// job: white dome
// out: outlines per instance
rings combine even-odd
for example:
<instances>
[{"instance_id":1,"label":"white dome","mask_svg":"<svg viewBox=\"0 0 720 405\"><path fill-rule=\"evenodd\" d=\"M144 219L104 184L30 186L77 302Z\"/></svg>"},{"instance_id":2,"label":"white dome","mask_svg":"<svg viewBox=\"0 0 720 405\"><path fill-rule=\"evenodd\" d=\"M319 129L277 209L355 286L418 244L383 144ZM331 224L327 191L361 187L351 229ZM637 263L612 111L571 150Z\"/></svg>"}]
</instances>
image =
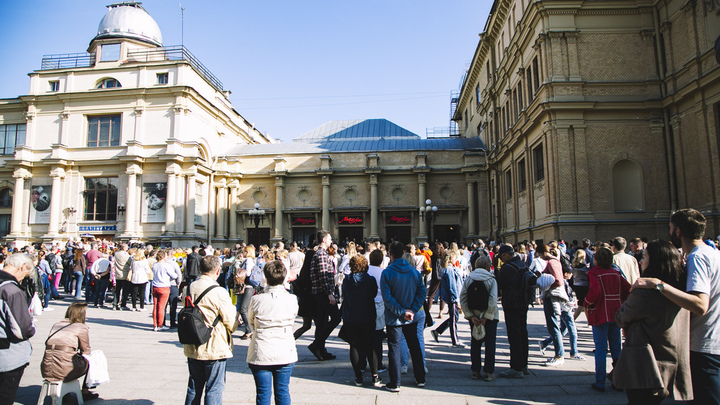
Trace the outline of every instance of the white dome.
<instances>
[{"instance_id":1,"label":"white dome","mask_svg":"<svg viewBox=\"0 0 720 405\"><path fill-rule=\"evenodd\" d=\"M94 39L115 38L130 38L143 41L158 46L162 46L162 34L157 24L151 16L142 7L140 2L134 1L123 1L125 2L115 3L108 6L109 9L107 13L99 23L97 36Z\"/></svg>"}]
</instances>

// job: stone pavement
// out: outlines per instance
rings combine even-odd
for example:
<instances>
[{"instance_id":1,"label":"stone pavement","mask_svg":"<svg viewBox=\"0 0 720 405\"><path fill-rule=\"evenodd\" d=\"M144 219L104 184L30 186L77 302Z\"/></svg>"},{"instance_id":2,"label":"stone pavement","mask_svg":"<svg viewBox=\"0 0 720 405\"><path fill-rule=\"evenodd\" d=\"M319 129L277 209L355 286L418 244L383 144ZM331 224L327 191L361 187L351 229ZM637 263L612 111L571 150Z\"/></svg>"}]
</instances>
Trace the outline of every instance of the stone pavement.
<instances>
[{"instance_id":1,"label":"stone pavement","mask_svg":"<svg viewBox=\"0 0 720 405\"><path fill-rule=\"evenodd\" d=\"M293 404L370 404L374 405L395 404L409 405L414 404L470 405L475 404L627 404L625 395L610 388L606 393L598 393L589 388L593 380L592 333L582 315L579 324L579 350L587 359L583 361L568 360L559 368L544 368L545 357L540 355L536 342L547 335L542 308L536 307L529 310L530 360L530 375L521 380L498 379L492 383L470 379L469 345L466 349L452 348L448 333L440 336L440 343L434 343L428 329L425 335L428 372L426 388L414 388L411 366L409 374L403 375L400 394L369 386L369 376L364 387L356 387L350 363L348 345L337 337L337 329L328 341L328 349L338 357L335 361L318 362L306 347L312 340L313 328L297 341L299 360L294 369L290 387ZM87 323L90 328L90 342L93 350L102 350L108 359L111 382L96 388L101 398L88 404L181 404L184 400L188 374L186 361L174 330L163 332L152 332L151 307L145 312L133 312L88 308ZM30 364L24 374L16 401L24 405L36 404L42 383L39 366L50 327L63 316L71 300L51 302L56 309L37 318L37 334L32 339L34 350ZM248 343L238 338L242 333L235 332L234 356L227 365L227 380L223 398L226 404L254 404L255 390L252 375L245 361ZM509 352L502 314L498 332L496 373L508 368ZM460 339L469 344L471 330L465 321L459 325ZM387 372L380 375L387 382ZM436 305L432 314L438 314ZM547 353L551 355L552 345Z\"/></svg>"}]
</instances>

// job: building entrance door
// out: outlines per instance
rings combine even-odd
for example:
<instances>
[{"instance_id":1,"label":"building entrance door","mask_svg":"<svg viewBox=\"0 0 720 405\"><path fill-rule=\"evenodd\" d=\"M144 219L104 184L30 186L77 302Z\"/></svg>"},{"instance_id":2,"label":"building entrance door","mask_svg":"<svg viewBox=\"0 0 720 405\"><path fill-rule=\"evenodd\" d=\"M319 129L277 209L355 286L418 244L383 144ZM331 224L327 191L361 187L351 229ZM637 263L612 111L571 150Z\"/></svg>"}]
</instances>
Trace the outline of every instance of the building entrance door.
<instances>
[{"instance_id":1,"label":"building entrance door","mask_svg":"<svg viewBox=\"0 0 720 405\"><path fill-rule=\"evenodd\" d=\"M355 242L357 244L361 244L363 240L363 226L344 226L339 228L338 245L344 245L351 241Z\"/></svg>"},{"instance_id":2,"label":"building entrance door","mask_svg":"<svg viewBox=\"0 0 720 405\"><path fill-rule=\"evenodd\" d=\"M299 244L297 245L303 244L304 246L308 246L315 232L315 228L304 228L294 227L292 231L293 231L293 241Z\"/></svg>"},{"instance_id":3,"label":"building entrance door","mask_svg":"<svg viewBox=\"0 0 720 405\"><path fill-rule=\"evenodd\" d=\"M265 244L270 246L270 228L258 228L257 230L254 228L249 228L248 231L248 239L245 243L255 245L256 249L256 253L260 245Z\"/></svg>"},{"instance_id":4,"label":"building entrance door","mask_svg":"<svg viewBox=\"0 0 720 405\"><path fill-rule=\"evenodd\" d=\"M443 242L460 242L459 233L459 225L435 225L433 228L433 234L432 236L433 240Z\"/></svg>"},{"instance_id":5,"label":"building entrance door","mask_svg":"<svg viewBox=\"0 0 720 405\"><path fill-rule=\"evenodd\" d=\"M391 241L399 241L406 245L412 241L411 234L411 226L386 226L386 243L391 243Z\"/></svg>"}]
</instances>

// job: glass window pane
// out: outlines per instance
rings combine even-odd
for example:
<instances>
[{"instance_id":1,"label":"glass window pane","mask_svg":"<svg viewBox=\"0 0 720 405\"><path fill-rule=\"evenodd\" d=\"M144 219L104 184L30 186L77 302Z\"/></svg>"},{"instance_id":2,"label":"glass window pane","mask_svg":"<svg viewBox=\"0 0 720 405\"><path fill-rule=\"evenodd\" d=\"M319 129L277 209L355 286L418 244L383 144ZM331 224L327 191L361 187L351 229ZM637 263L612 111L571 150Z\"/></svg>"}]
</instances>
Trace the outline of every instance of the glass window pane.
<instances>
[{"instance_id":1,"label":"glass window pane","mask_svg":"<svg viewBox=\"0 0 720 405\"><path fill-rule=\"evenodd\" d=\"M15 141L16 129L16 125L8 125L6 129L5 144L5 154L13 154L14 152Z\"/></svg>"},{"instance_id":2,"label":"glass window pane","mask_svg":"<svg viewBox=\"0 0 720 405\"><path fill-rule=\"evenodd\" d=\"M105 220L105 216L107 212L107 192L98 192L96 195L96 220Z\"/></svg>"},{"instance_id":3,"label":"glass window pane","mask_svg":"<svg viewBox=\"0 0 720 405\"><path fill-rule=\"evenodd\" d=\"M109 120L103 119L100 123L98 146L108 146L109 138L110 124Z\"/></svg>"},{"instance_id":4,"label":"glass window pane","mask_svg":"<svg viewBox=\"0 0 720 405\"><path fill-rule=\"evenodd\" d=\"M97 119L91 119L89 123L88 144L88 146L97 146L98 126Z\"/></svg>"},{"instance_id":5,"label":"glass window pane","mask_svg":"<svg viewBox=\"0 0 720 405\"><path fill-rule=\"evenodd\" d=\"M116 220L117 216L117 190L112 190L108 192L108 205L107 220Z\"/></svg>"},{"instance_id":6,"label":"glass window pane","mask_svg":"<svg viewBox=\"0 0 720 405\"><path fill-rule=\"evenodd\" d=\"M107 189L107 179L105 178L96 178L96 189L100 190L104 190Z\"/></svg>"},{"instance_id":7,"label":"glass window pane","mask_svg":"<svg viewBox=\"0 0 720 405\"><path fill-rule=\"evenodd\" d=\"M94 206L94 193L90 192L86 192L84 199L84 211L85 215L84 215L86 220L93 220L94 218L95 207Z\"/></svg>"},{"instance_id":8,"label":"glass window pane","mask_svg":"<svg viewBox=\"0 0 720 405\"><path fill-rule=\"evenodd\" d=\"M16 138L15 145L17 146L21 146L25 144L26 124L21 124L23 125L18 125Z\"/></svg>"},{"instance_id":9,"label":"glass window pane","mask_svg":"<svg viewBox=\"0 0 720 405\"><path fill-rule=\"evenodd\" d=\"M4 149L5 145L5 136L6 126L4 125L0 125L0 151L1 153Z\"/></svg>"},{"instance_id":10,"label":"glass window pane","mask_svg":"<svg viewBox=\"0 0 720 405\"><path fill-rule=\"evenodd\" d=\"M120 117L119 116L115 117L112 117L111 132L110 146L119 146L120 142L121 124Z\"/></svg>"}]
</instances>

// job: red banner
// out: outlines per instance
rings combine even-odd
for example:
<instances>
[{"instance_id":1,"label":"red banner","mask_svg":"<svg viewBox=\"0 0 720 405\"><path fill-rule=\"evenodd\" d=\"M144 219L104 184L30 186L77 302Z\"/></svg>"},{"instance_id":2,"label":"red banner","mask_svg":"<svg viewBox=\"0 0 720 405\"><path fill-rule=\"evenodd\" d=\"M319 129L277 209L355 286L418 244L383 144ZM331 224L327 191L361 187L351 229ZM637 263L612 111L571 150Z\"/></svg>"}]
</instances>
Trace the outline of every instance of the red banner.
<instances>
[{"instance_id":1,"label":"red banner","mask_svg":"<svg viewBox=\"0 0 720 405\"><path fill-rule=\"evenodd\" d=\"M292 220L292 225L315 225L316 221L314 217L293 217Z\"/></svg>"},{"instance_id":2,"label":"red banner","mask_svg":"<svg viewBox=\"0 0 720 405\"><path fill-rule=\"evenodd\" d=\"M343 225L351 224L352 225L362 225L363 223L363 217L361 216L356 217L352 216L344 216L339 220L338 224Z\"/></svg>"},{"instance_id":3,"label":"red banner","mask_svg":"<svg viewBox=\"0 0 720 405\"><path fill-rule=\"evenodd\" d=\"M386 218L386 224L409 224L411 220L410 216L406 215L392 215Z\"/></svg>"}]
</instances>

